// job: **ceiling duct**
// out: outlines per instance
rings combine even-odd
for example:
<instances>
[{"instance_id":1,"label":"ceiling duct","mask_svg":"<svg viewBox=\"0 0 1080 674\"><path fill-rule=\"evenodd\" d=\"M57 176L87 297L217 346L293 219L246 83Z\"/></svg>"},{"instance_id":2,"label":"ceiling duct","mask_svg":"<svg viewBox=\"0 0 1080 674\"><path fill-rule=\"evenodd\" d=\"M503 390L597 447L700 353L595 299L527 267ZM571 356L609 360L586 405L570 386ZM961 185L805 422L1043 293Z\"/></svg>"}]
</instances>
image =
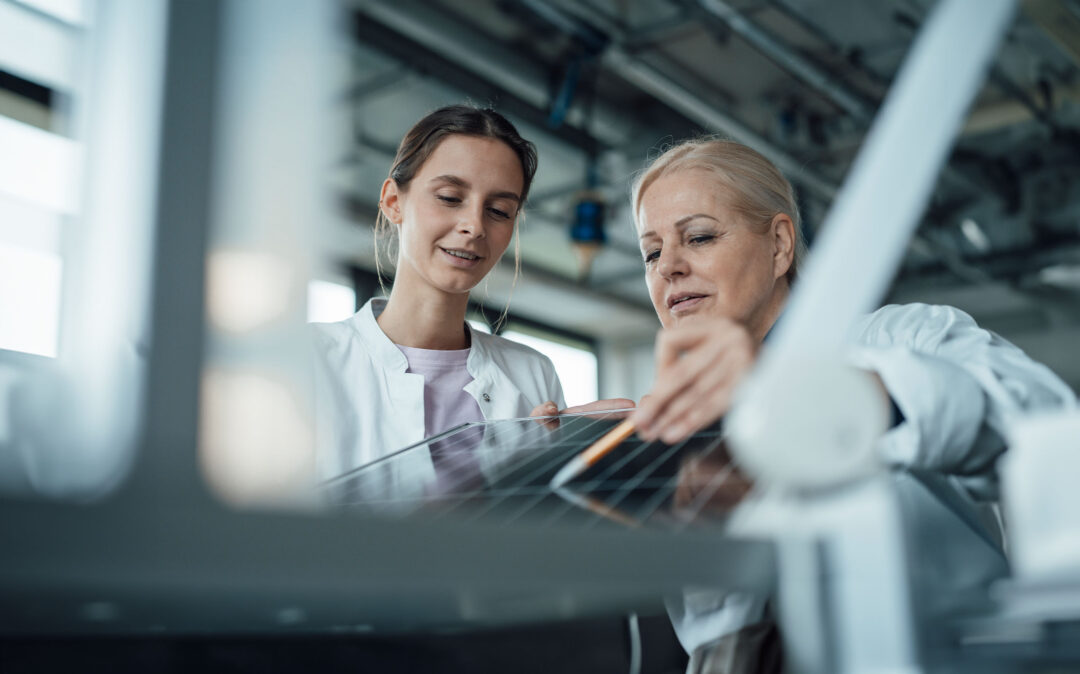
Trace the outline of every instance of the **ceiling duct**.
<instances>
[{"instance_id":1,"label":"ceiling duct","mask_svg":"<svg viewBox=\"0 0 1080 674\"><path fill-rule=\"evenodd\" d=\"M1066 54L1080 67L1080 11L1075 2L1070 3L1065 0L1024 0L1022 7L1024 14L1047 33L1061 49Z\"/></svg>"},{"instance_id":2,"label":"ceiling duct","mask_svg":"<svg viewBox=\"0 0 1080 674\"><path fill-rule=\"evenodd\" d=\"M721 21L729 28L782 68L823 95L860 122L868 125L873 119L876 106L862 96L840 82L830 74L801 55L750 20L724 0L700 0L700 5L708 14Z\"/></svg>"},{"instance_id":3,"label":"ceiling duct","mask_svg":"<svg viewBox=\"0 0 1080 674\"><path fill-rule=\"evenodd\" d=\"M800 81L827 98L861 124L867 127L873 121L878 103L854 91L790 46L760 27L725 0L699 0L699 4L708 14L724 23L727 27L772 61ZM946 164L940 176L964 191L986 193L985 189L974 180Z\"/></svg>"},{"instance_id":4,"label":"ceiling duct","mask_svg":"<svg viewBox=\"0 0 1080 674\"><path fill-rule=\"evenodd\" d=\"M542 109L547 109L550 103L550 89L547 72L533 61L520 54L493 42L491 38L447 12L412 0L399 0L393 3L361 2L356 7L364 15L425 45L445 58ZM720 110L717 105L698 96L645 62L617 47L611 47L603 54L603 65L696 122L714 131L725 133L757 149L794 180L826 201L831 201L838 187L805 168L802 162L784 152L745 124ZM625 112L613 110L597 101L591 110L592 123L589 132L613 146L624 146L635 133L627 124ZM577 122L571 114L567 123Z\"/></svg>"},{"instance_id":5,"label":"ceiling duct","mask_svg":"<svg viewBox=\"0 0 1080 674\"><path fill-rule=\"evenodd\" d=\"M661 100L691 119L712 130L725 133L757 150L769 159L790 178L828 202L832 201L839 187L806 168L802 162L792 157L738 119L720 110L718 106L699 96L660 72L654 67L616 47L612 47L604 54L604 64L625 79Z\"/></svg>"},{"instance_id":6,"label":"ceiling duct","mask_svg":"<svg viewBox=\"0 0 1080 674\"><path fill-rule=\"evenodd\" d=\"M396 0L392 2L357 2L356 9L365 16L414 40L453 63L525 101L539 110L548 110L551 103L550 73L535 61L520 53L498 43L486 34L443 9L413 0ZM638 132L628 122L625 114L596 101L587 118L577 109L568 110L565 123L583 130L611 148L623 146Z\"/></svg>"}]
</instances>

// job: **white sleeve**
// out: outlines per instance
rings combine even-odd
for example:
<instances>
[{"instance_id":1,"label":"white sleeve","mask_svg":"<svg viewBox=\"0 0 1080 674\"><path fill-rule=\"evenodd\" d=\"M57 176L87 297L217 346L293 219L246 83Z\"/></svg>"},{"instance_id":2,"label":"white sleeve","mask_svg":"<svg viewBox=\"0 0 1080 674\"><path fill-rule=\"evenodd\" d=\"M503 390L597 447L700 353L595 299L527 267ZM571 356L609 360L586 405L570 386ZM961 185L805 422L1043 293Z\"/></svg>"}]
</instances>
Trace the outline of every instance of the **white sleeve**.
<instances>
[{"instance_id":1,"label":"white sleeve","mask_svg":"<svg viewBox=\"0 0 1080 674\"><path fill-rule=\"evenodd\" d=\"M851 363L877 373L905 419L879 440L879 449L886 461L901 466L965 475L987 471L1004 449L1003 431L1014 418L1035 410L1077 406L1074 392L1046 367L1030 359L1021 350L994 333L980 328L969 315L953 307L914 304L887 306L872 314L862 326L857 345L851 352Z\"/></svg>"},{"instance_id":2,"label":"white sleeve","mask_svg":"<svg viewBox=\"0 0 1080 674\"><path fill-rule=\"evenodd\" d=\"M550 359L545 356L541 356L544 379L544 386L548 393L546 400L550 400L554 402L559 410L565 409L567 405L564 396L564 394L559 377Z\"/></svg>"}]
</instances>

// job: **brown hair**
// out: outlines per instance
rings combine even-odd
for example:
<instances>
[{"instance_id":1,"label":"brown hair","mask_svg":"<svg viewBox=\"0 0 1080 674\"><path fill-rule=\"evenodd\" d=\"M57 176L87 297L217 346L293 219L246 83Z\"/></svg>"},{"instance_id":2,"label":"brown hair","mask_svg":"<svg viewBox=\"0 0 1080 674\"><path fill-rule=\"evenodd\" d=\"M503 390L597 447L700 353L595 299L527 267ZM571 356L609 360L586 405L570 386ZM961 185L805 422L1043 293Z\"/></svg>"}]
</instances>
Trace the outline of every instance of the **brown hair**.
<instances>
[{"instance_id":1,"label":"brown hair","mask_svg":"<svg viewBox=\"0 0 1080 674\"><path fill-rule=\"evenodd\" d=\"M521 213L538 166L538 158L534 144L522 138L514 126L504 116L489 108L479 108L468 105L452 105L435 110L416 123L404 136L399 146L388 176L404 191L440 143L448 136L457 134L496 139L506 144L520 159L523 175L523 184L518 215ZM393 259L394 228L380 209L375 224L375 263L380 285L382 281L379 240L383 238L387 239L387 255ZM515 236L515 279L520 261L520 244Z\"/></svg>"},{"instance_id":2,"label":"brown hair","mask_svg":"<svg viewBox=\"0 0 1080 674\"><path fill-rule=\"evenodd\" d=\"M785 276L790 286L797 278L799 266L806 253L806 244L802 232L798 209L791 184L773 164L761 154L746 145L716 137L705 137L680 142L667 149L638 174L632 185L633 218L636 226L642 197L647 188L664 175L692 169L707 170L715 176L720 187L729 193L731 207L751 225L763 226L771 222L776 215L782 213L788 215L794 224L795 236L794 252L791 264Z\"/></svg>"}]
</instances>

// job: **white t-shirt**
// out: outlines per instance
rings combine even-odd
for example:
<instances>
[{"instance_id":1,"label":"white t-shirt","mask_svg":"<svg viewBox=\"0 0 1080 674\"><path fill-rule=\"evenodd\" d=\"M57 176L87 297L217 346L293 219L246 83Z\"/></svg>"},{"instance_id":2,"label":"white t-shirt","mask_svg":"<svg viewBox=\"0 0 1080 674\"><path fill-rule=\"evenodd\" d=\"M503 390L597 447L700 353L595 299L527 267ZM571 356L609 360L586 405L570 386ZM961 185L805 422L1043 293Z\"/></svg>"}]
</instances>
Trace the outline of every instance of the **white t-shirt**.
<instances>
[{"instance_id":1,"label":"white t-shirt","mask_svg":"<svg viewBox=\"0 0 1080 674\"><path fill-rule=\"evenodd\" d=\"M424 376L424 414L425 436L430 437L469 422L484 420L483 412L476 401L464 388L474 380L466 366L471 349L451 350L434 350L396 345L409 362L407 372ZM474 452L482 437L482 433L476 433L471 439L468 430L449 445L437 441L430 443L429 449L436 473L436 481L432 489L438 492L459 493L484 484L482 469Z\"/></svg>"},{"instance_id":2,"label":"white t-shirt","mask_svg":"<svg viewBox=\"0 0 1080 674\"><path fill-rule=\"evenodd\" d=\"M426 438L425 377L407 371L409 364L404 354L382 331L375 319L385 306L386 299L372 299L352 317L336 323L314 323L310 325L315 364L315 408L318 468L321 478L331 479ZM487 420L526 417L534 407L550 400L565 408L561 385L549 359L531 348L497 336L471 330L471 347L466 358L466 368L472 379L464 388ZM429 461L408 479L435 479L435 467ZM387 475L387 490L408 489L406 483L398 484L396 475Z\"/></svg>"}]
</instances>

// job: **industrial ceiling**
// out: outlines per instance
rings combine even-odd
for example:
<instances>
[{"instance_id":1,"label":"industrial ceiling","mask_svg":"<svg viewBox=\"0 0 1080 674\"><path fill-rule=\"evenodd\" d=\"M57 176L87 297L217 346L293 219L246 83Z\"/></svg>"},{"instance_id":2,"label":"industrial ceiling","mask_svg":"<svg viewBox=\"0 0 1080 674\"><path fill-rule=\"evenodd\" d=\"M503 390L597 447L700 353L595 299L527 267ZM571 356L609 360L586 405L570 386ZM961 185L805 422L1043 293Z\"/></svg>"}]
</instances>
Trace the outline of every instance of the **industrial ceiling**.
<instances>
[{"instance_id":1,"label":"industrial ceiling","mask_svg":"<svg viewBox=\"0 0 1080 674\"><path fill-rule=\"evenodd\" d=\"M370 269L370 230L378 194L398 141L412 123L437 106L466 100L498 108L538 145L541 163L520 234L522 271L515 285L512 312L583 334L609 339L649 333L659 327L648 302L629 206L629 179L668 142L705 133L718 133L748 143L771 158L796 185L810 247L891 83L934 3L926 0L419 0L346 1L349 83L338 102L348 138L341 149L334 181L355 236L335 241L337 256ZM1080 1L1031 0L1022 3L937 187L888 300L948 302L971 311L983 323L1018 339L1051 329L1080 338L1080 60ZM569 235L577 201L599 193L606 204L605 242L587 274L582 274ZM504 301L515 272L509 255L484 296L494 305ZM956 50L964 49L964 35L956 35Z\"/></svg>"}]
</instances>

